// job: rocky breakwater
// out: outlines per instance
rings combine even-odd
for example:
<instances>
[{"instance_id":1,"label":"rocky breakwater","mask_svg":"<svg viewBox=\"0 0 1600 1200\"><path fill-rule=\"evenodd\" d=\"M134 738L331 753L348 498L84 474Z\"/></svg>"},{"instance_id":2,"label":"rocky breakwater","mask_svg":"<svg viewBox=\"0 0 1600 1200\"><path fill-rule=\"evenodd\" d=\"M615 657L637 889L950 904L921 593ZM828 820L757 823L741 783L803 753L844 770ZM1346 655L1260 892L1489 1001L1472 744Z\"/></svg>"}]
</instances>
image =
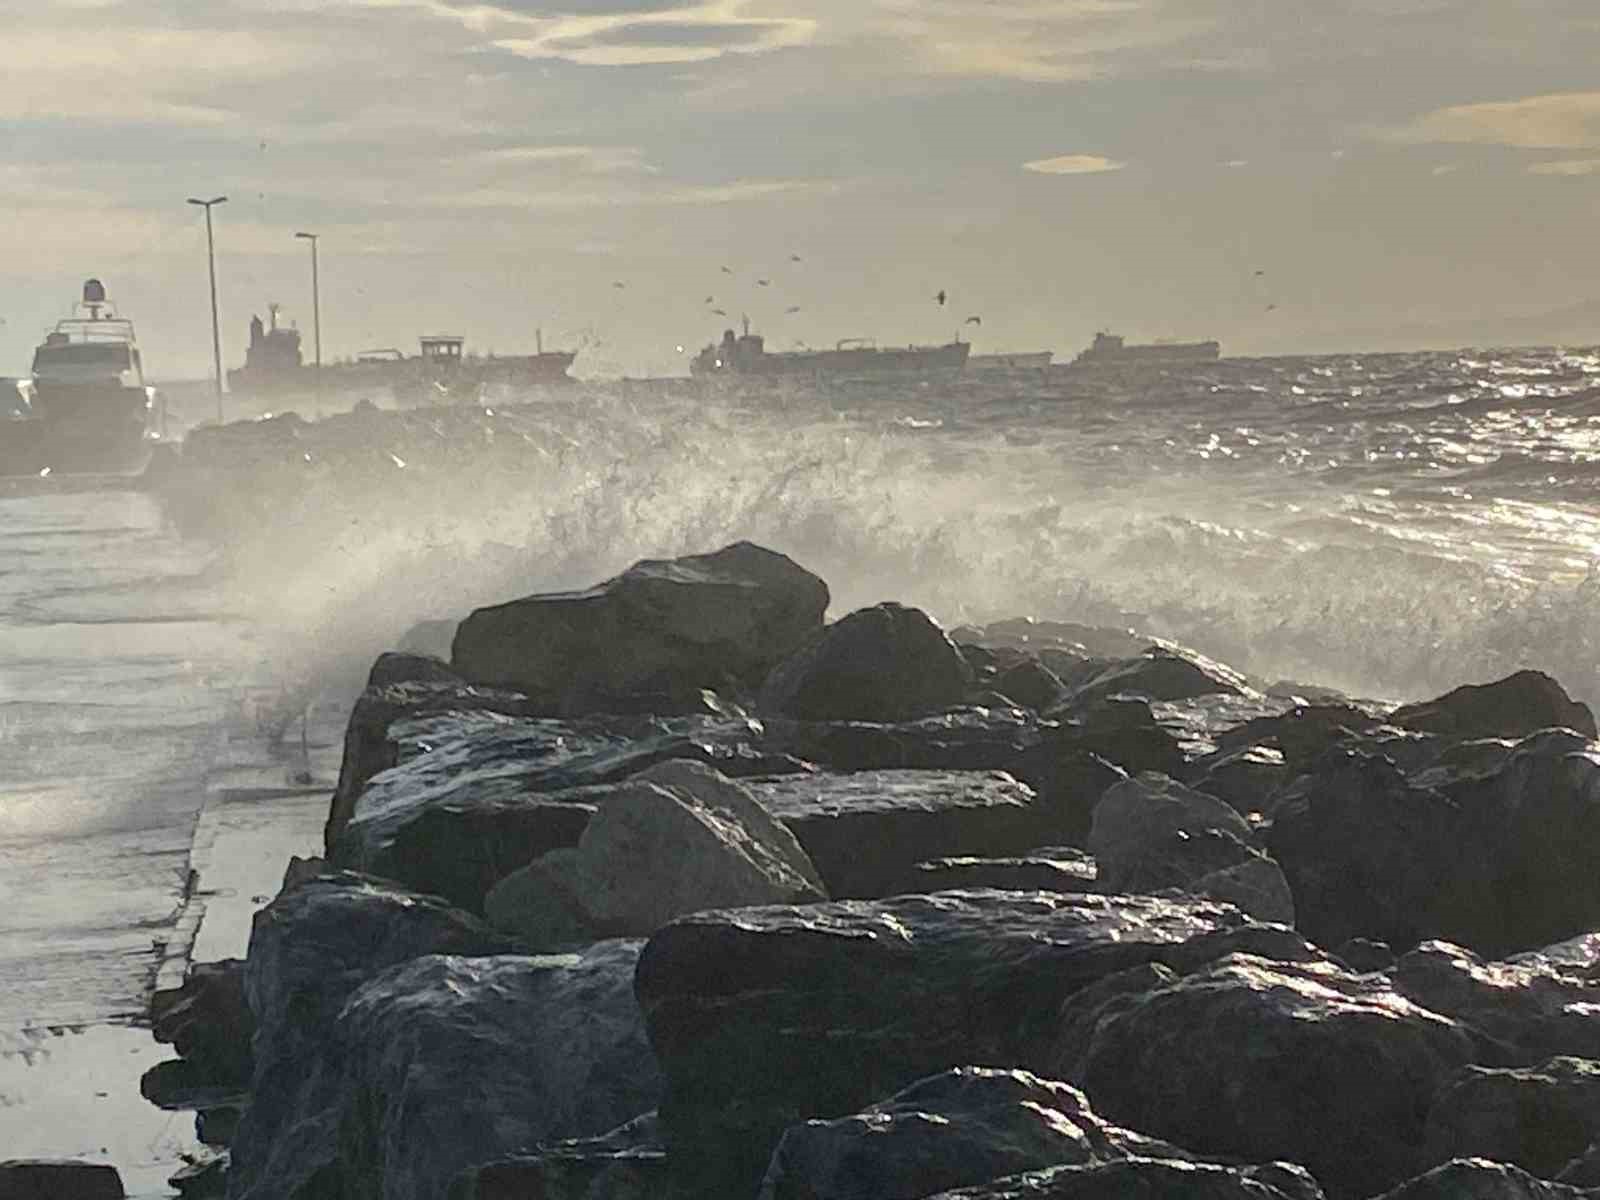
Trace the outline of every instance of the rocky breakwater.
<instances>
[{"instance_id":1,"label":"rocky breakwater","mask_svg":"<svg viewBox=\"0 0 1600 1200\"><path fill-rule=\"evenodd\" d=\"M806 1200L1150 1196L1256 1200L1599 1195L1600 1127L1600 754L1591 713L1531 671L1402 708L1289 685L1266 686L1181 647L1087 627L1020 620L948 634L918 610L885 603L825 624L826 585L785 557L745 544L688 559L644 563L584 593L528 597L463 619L449 661L387 654L352 713L322 863L297 865L256 923L243 967L196 972L189 993L164 999L168 1032L198 1083L210 1072L240 1094L225 1191L236 1200L507 1198ZM210 1011L253 1035L247 1057L202 1030Z\"/></svg>"}]
</instances>

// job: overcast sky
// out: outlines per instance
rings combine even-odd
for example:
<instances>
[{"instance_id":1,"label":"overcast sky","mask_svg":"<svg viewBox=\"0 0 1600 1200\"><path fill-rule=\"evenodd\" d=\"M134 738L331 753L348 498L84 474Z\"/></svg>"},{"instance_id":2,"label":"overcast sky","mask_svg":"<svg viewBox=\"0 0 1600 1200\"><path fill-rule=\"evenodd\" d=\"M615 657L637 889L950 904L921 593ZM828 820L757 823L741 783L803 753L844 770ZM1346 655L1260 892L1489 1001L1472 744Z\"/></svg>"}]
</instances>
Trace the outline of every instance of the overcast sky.
<instances>
[{"instance_id":1,"label":"overcast sky","mask_svg":"<svg viewBox=\"0 0 1600 1200\"><path fill-rule=\"evenodd\" d=\"M95 273L135 320L157 376L201 376L210 367L203 220L184 198L228 194L216 219L225 362L241 361L248 317L276 299L310 336L309 262L299 229L321 234L325 357L414 342L420 332L462 332L481 351L584 344L579 372L669 371L741 311L779 348L868 335L889 342L946 340L975 313L979 349L1076 351L1101 326L1140 336L1220 337L1228 351L1268 353L1506 337L1600 340L1600 6L1592 0L678 0L0 0L0 374L25 372L33 344Z\"/></svg>"}]
</instances>

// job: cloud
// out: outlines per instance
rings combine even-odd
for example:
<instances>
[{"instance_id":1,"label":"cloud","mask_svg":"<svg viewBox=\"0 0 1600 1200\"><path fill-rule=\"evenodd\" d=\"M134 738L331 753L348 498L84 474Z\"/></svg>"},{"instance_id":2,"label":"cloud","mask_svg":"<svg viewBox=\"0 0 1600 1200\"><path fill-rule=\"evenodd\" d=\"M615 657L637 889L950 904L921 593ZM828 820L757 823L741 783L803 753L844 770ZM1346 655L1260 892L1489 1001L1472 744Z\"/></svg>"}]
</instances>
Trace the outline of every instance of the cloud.
<instances>
[{"instance_id":1,"label":"cloud","mask_svg":"<svg viewBox=\"0 0 1600 1200\"><path fill-rule=\"evenodd\" d=\"M1096 155L1072 154L1030 161L1023 164L1023 169L1041 174L1062 175L1094 174L1116 171L1124 168L1127 163Z\"/></svg>"},{"instance_id":2,"label":"cloud","mask_svg":"<svg viewBox=\"0 0 1600 1200\"><path fill-rule=\"evenodd\" d=\"M473 161L490 165L523 164L560 166L572 165L585 172L599 174L630 172L657 173L659 169L644 161L641 150L636 147L579 145L554 145L532 146L518 145L479 151L467 157Z\"/></svg>"},{"instance_id":3,"label":"cloud","mask_svg":"<svg viewBox=\"0 0 1600 1200\"><path fill-rule=\"evenodd\" d=\"M1586 149L1600 146L1600 92L1570 92L1533 96L1516 100L1466 104L1438 109L1386 134L1388 140L1406 143L1455 143L1493 145L1524 149Z\"/></svg>"},{"instance_id":4,"label":"cloud","mask_svg":"<svg viewBox=\"0 0 1600 1200\"><path fill-rule=\"evenodd\" d=\"M1528 174L1547 176L1583 176L1600 173L1600 159L1585 159L1581 160L1565 160L1541 162L1530 165L1527 169Z\"/></svg>"}]
</instances>

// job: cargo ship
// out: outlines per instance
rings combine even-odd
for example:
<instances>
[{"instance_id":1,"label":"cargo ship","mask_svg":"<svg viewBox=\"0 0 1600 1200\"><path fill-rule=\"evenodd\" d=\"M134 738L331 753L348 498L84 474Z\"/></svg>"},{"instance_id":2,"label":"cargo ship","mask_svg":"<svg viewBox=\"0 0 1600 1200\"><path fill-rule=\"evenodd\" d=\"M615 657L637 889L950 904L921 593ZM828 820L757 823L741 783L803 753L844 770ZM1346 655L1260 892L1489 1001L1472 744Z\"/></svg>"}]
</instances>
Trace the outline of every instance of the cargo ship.
<instances>
[{"instance_id":1,"label":"cargo ship","mask_svg":"<svg viewBox=\"0 0 1600 1200\"><path fill-rule=\"evenodd\" d=\"M543 350L541 331L536 331L536 354L503 356L466 354L464 337L452 334L425 335L419 338L419 354L408 356L396 347L363 351L353 359L317 367L304 362L299 330L278 325L278 305L268 305L268 322L252 316L245 365L228 373L230 389L239 394L267 399L338 394L342 398L372 398L384 392L397 404L416 405L478 401L493 387L512 389L575 382L567 372L577 353Z\"/></svg>"},{"instance_id":2,"label":"cargo ship","mask_svg":"<svg viewBox=\"0 0 1600 1200\"><path fill-rule=\"evenodd\" d=\"M954 374L962 369L968 360L971 344L957 340L943 345L880 348L867 339L844 339L831 350L804 350L788 352L767 352L762 336L750 333L747 320L740 336L726 329L720 343L709 344L691 360L691 375L698 378L761 379L840 379Z\"/></svg>"},{"instance_id":3,"label":"cargo ship","mask_svg":"<svg viewBox=\"0 0 1600 1200\"><path fill-rule=\"evenodd\" d=\"M1216 361L1220 356L1220 344L1215 341L1192 342L1160 341L1147 344L1127 344L1122 336L1104 332L1096 333L1093 343L1072 360L1072 366L1121 365L1161 365Z\"/></svg>"},{"instance_id":4,"label":"cargo ship","mask_svg":"<svg viewBox=\"0 0 1600 1200\"><path fill-rule=\"evenodd\" d=\"M99 279L88 279L71 317L60 321L35 350L29 377L13 383L15 398L0 407L0 475L131 474L144 470L162 431L158 392L147 383L132 321L119 316Z\"/></svg>"},{"instance_id":5,"label":"cargo ship","mask_svg":"<svg viewBox=\"0 0 1600 1200\"><path fill-rule=\"evenodd\" d=\"M1052 351L986 354L970 356L968 364L968 370L994 372L1043 371L1051 366L1054 356Z\"/></svg>"}]
</instances>

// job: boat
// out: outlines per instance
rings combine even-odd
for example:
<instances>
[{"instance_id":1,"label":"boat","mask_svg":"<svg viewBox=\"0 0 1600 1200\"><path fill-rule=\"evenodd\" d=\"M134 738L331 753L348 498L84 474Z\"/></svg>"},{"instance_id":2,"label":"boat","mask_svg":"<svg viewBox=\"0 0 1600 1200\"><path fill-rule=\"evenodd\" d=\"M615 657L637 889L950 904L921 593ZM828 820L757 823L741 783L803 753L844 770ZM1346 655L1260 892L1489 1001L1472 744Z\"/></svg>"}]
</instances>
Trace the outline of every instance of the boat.
<instances>
[{"instance_id":1,"label":"boat","mask_svg":"<svg viewBox=\"0 0 1600 1200\"><path fill-rule=\"evenodd\" d=\"M30 376L12 385L17 397L0 406L0 475L137 474L147 465L162 431L158 392L147 383L132 321L119 316L100 279L87 279L72 316L60 321L34 352Z\"/></svg>"},{"instance_id":2,"label":"boat","mask_svg":"<svg viewBox=\"0 0 1600 1200\"><path fill-rule=\"evenodd\" d=\"M767 352L762 336L750 333L748 320L744 322L742 336L729 329L724 332L721 342L705 346L690 363L691 375L698 378L739 378L772 379L816 378L841 379L905 375L922 376L960 372L968 360L971 344L958 340L943 345L879 348L870 339L856 338L840 340L832 350L804 350L788 352Z\"/></svg>"},{"instance_id":3,"label":"boat","mask_svg":"<svg viewBox=\"0 0 1600 1200\"><path fill-rule=\"evenodd\" d=\"M1146 344L1127 344L1122 336L1099 331L1091 345L1072 360L1072 366L1153 364L1160 365L1216 361L1220 356L1220 345L1217 341L1181 342L1164 340Z\"/></svg>"},{"instance_id":4,"label":"boat","mask_svg":"<svg viewBox=\"0 0 1600 1200\"><path fill-rule=\"evenodd\" d=\"M1040 352L1006 353L975 355L970 356L967 366L970 371L1042 371L1051 366L1054 354L1051 350Z\"/></svg>"},{"instance_id":5,"label":"boat","mask_svg":"<svg viewBox=\"0 0 1600 1200\"><path fill-rule=\"evenodd\" d=\"M452 334L421 335L418 354L409 356L396 347L363 350L353 359L316 367L304 363L299 330L279 326L277 304L268 305L268 322L252 316L245 366L229 371L229 385L234 392L266 399L334 393L370 398L375 392L387 392L396 403L411 405L481 399L487 388L502 386L510 389L575 382L567 372L577 353L543 350L541 331L536 331L536 354L507 356L466 354L464 337Z\"/></svg>"}]
</instances>

